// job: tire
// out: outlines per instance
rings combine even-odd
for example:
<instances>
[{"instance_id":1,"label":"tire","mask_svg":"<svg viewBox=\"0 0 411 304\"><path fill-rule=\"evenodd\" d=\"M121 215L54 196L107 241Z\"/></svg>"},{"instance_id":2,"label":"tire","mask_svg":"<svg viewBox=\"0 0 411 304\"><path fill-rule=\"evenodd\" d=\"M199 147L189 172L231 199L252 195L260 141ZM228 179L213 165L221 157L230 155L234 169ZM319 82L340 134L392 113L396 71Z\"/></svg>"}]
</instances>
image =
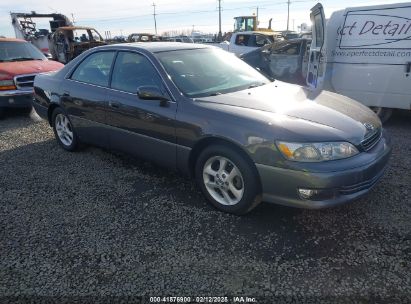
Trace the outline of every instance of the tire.
<instances>
[{"instance_id":1,"label":"tire","mask_svg":"<svg viewBox=\"0 0 411 304\"><path fill-rule=\"evenodd\" d=\"M69 118L61 108L56 108L52 114L52 125L55 136L57 141L62 148L68 151L74 151L78 149L79 145L79 141L76 133Z\"/></svg>"},{"instance_id":2,"label":"tire","mask_svg":"<svg viewBox=\"0 0 411 304\"><path fill-rule=\"evenodd\" d=\"M222 145L212 145L202 151L197 160L195 170L195 175L196 181L204 195L213 206L222 211L238 215L242 215L248 213L261 202L261 189L259 176L253 164L243 156L232 148Z\"/></svg>"},{"instance_id":3,"label":"tire","mask_svg":"<svg viewBox=\"0 0 411 304\"><path fill-rule=\"evenodd\" d=\"M378 116L383 123L387 122L391 116L393 112L394 111L390 108L378 107L371 107L371 108Z\"/></svg>"}]
</instances>

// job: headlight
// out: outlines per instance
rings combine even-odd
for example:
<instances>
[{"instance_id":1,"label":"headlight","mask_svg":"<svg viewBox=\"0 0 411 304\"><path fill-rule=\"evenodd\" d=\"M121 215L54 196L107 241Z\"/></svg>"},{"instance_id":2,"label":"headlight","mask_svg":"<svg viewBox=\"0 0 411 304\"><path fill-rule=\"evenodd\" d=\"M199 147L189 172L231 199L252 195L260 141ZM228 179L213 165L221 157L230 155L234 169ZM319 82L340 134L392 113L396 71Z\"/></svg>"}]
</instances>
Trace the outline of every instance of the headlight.
<instances>
[{"instance_id":1,"label":"headlight","mask_svg":"<svg viewBox=\"0 0 411 304\"><path fill-rule=\"evenodd\" d=\"M14 81L12 79L8 79L6 80L0 80L0 90L15 90L16 88L15 84L14 86Z\"/></svg>"},{"instance_id":2,"label":"headlight","mask_svg":"<svg viewBox=\"0 0 411 304\"><path fill-rule=\"evenodd\" d=\"M306 162L317 162L341 159L350 157L355 155L359 153L356 147L351 144L347 142L335 142L313 143L299 143L277 142L277 145L282 154L288 159L293 161Z\"/></svg>"},{"instance_id":3,"label":"headlight","mask_svg":"<svg viewBox=\"0 0 411 304\"><path fill-rule=\"evenodd\" d=\"M9 79L10 76L8 74L4 74L0 73L0 90L12 90L16 89L13 79Z\"/></svg>"}]
</instances>

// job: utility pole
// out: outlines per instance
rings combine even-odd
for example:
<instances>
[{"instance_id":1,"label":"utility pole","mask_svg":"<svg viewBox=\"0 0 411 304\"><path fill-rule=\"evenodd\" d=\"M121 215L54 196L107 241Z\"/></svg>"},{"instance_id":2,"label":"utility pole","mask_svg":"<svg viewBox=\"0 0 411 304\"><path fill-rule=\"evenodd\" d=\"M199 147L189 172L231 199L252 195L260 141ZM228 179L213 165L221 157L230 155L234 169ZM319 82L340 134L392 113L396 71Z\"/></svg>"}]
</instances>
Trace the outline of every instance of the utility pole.
<instances>
[{"instance_id":1,"label":"utility pole","mask_svg":"<svg viewBox=\"0 0 411 304\"><path fill-rule=\"evenodd\" d=\"M287 33L289 30L289 20L290 6L290 0L288 0L287 3L288 7L287 22Z\"/></svg>"},{"instance_id":2,"label":"utility pole","mask_svg":"<svg viewBox=\"0 0 411 304\"><path fill-rule=\"evenodd\" d=\"M221 23L221 0L218 0L219 4L219 26L218 41L221 42L222 38Z\"/></svg>"},{"instance_id":3,"label":"utility pole","mask_svg":"<svg viewBox=\"0 0 411 304\"><path fill-rule=\"evenodd\" d=\"M72 22L74 26L75 24L75 22L74 13L71 13L72 17Z\"/></svg>"},{"instance_id":4,"label":"utility pole","mask_svg":"<svg viewBox=\"0 0 411 304\"><path fill-rule=\"evenodd\" d=\"M257 5L256 10L256 28L258 28L259 22L259 8Z\"/></svg>"},{"instance_id":5,"label":"utility pole","mask_svg":"<svg viewBox=\"0 0 411 304\"><path fill-rule=\"evenodd\" d=\"M153 1L153 6L152 4L153 8L154 12L153 12L155 27L155 33L157 36L157 31L156 18L156 14L157 16L156 11L156 5Z\"/></svg>"}]
</instances>

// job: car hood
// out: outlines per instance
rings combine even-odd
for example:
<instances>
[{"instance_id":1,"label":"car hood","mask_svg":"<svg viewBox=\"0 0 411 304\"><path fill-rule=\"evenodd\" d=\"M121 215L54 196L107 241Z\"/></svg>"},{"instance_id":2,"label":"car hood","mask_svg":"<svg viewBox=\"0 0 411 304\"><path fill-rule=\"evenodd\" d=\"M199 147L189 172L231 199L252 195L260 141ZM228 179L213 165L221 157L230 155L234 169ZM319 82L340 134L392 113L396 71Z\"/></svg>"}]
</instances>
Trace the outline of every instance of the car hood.
<instances>
[{"instance_id":1,"label":"car hood","mask_svg":"<svg viewBox=\"0 0 411 304\"><path fill-rule=\"evenodd\" d=\"M358 137L363 138L368 132L364 124L372 124L374 128L381 128L381 123L378 117L370 109L359 103L347 97L327 91L322 91L318 93L313 92L303 87L278 81L260 87L216 96L201 98L200 100L204 102L209 102L237 107L253 109L299 119L322 125L336 129L345 133L347 137Z\"/></svg>"},{"instance_id":2,"label":"car hood","mask_svg":"<svg viewBox=\"0 0 411 304\"><path fill-rule=\"evenodd\" d=\"M33 74L45 72L54 71L62 68L64 65L58 62L50 60L29 60L27 61L4 62L0 63L0 72L10 74L11 76L15 76L23 74Z\"/></svg>"}]
</instances>

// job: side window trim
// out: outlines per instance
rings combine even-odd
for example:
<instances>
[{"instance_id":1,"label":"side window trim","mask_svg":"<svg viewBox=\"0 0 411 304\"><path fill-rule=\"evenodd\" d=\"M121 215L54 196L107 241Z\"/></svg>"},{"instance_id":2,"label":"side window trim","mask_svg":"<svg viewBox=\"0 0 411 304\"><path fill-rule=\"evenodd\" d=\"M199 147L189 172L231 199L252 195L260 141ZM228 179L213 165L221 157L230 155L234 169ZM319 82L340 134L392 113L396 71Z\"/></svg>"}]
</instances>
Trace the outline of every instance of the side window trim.
<instances>
[{"instance_id":1,"label":"side window trim","mask_svg":"<svg viewBox=\"0 0 411 304\"><path fill-rule=\"evenodd\" d=\"M115 54L113 58L112 64L110 68L109 77L108 88L110 89L113 87L111 87L113 71L115 66L116 61L118 57L120 51L116 49Z\"/></svg>"}]
</instances>

